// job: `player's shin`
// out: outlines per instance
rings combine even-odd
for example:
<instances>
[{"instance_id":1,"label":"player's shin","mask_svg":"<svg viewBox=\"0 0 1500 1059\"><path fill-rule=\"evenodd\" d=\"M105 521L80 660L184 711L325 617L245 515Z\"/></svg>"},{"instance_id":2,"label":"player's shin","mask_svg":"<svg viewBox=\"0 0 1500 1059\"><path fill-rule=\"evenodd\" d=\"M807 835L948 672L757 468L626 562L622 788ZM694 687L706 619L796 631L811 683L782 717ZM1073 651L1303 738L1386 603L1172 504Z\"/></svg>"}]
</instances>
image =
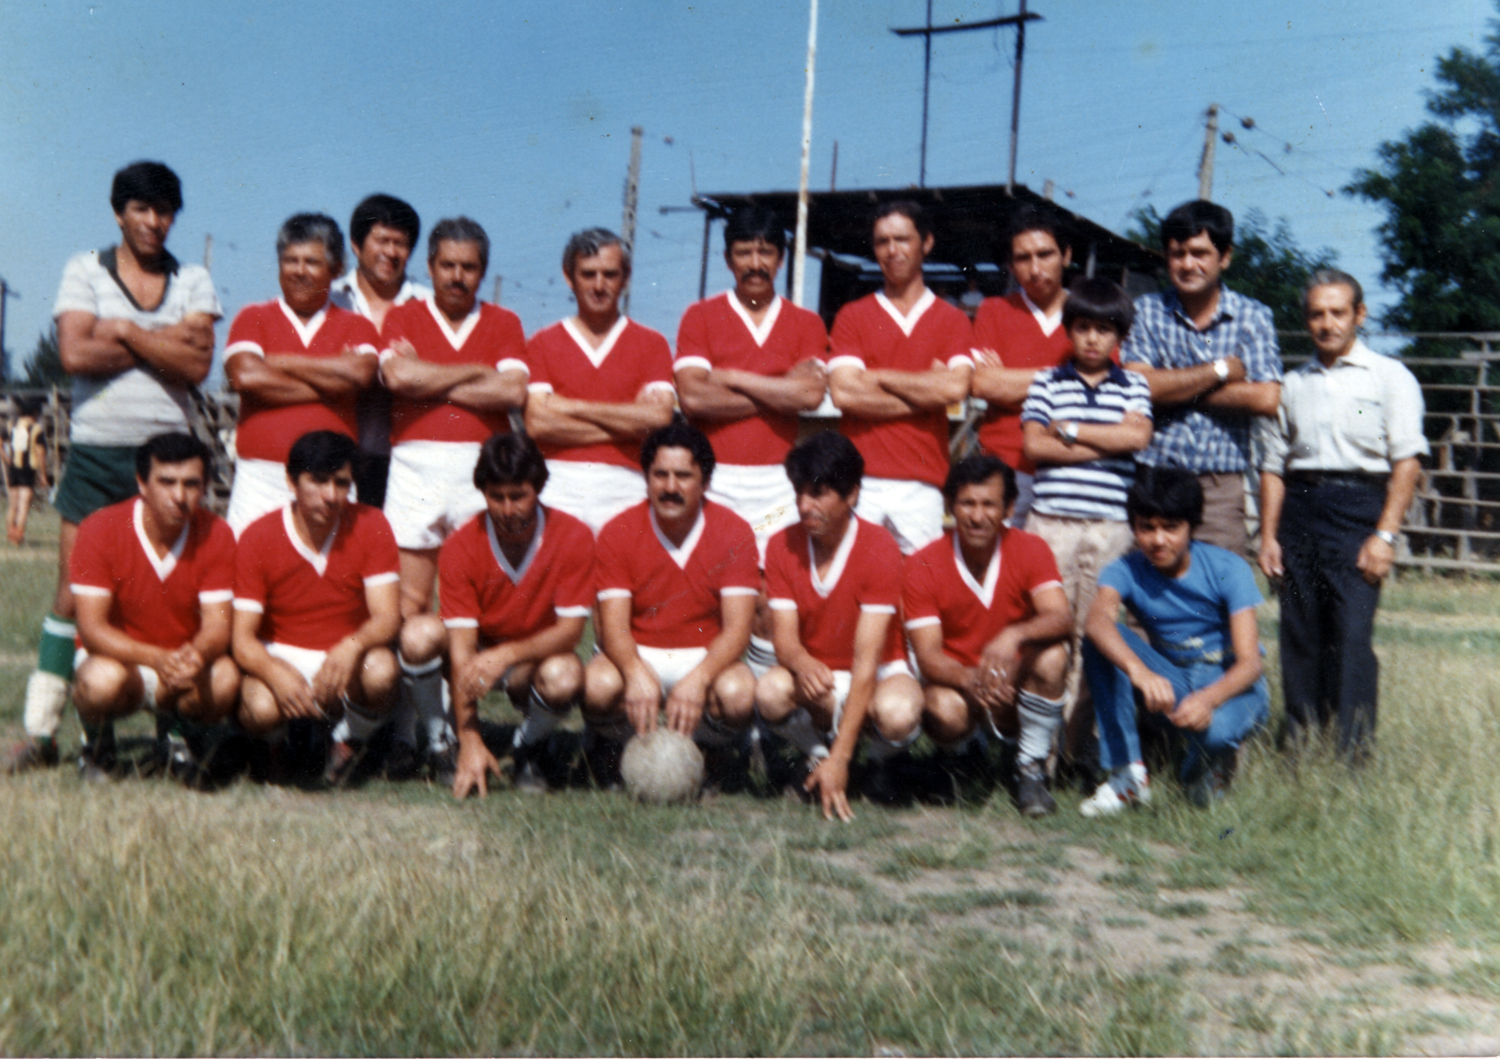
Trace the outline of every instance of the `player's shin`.
<instances>
[{"instance_id":1,"label":"player's shin","mask_svg":"<svg viewBox=\"0 0 1500 1059\"><path fill-rule=\"evenodd\" d=\"M415 665L400 657L402 696L413 708L426 738L429 752L441 751L453 744L452 727L446 707L440 657L426 663Z\"/></svg>"}]
</instances>

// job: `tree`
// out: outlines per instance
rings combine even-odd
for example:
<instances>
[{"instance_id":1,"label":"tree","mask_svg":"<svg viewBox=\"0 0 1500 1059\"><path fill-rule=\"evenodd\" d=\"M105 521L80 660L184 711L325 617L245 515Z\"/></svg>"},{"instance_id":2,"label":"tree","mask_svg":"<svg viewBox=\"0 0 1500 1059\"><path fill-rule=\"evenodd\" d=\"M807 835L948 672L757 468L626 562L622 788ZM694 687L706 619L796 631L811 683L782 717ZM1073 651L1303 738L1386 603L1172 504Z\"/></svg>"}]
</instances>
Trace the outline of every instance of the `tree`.
<instances>
[{"instance_id":1,"label":"tree","mask_svg":"<svg viewBox=\"0 0 1500 1059\"><path fill-rule=\"evenodd\" d=\"M1243 217L1236 219L1233 258L1225 276L1227 284L1238 292L1261 302L1271 309L1276 328L1280 331L1304 331L1306 326L1302 305L1302 288L1314 271L1335 266L1336 254L1329 247L1307 252L1298 245L1285 218L1279 218L1272 227L1260 210L1251 208ZM1160 246L1161 217L1150 205L1134 214L1135 227L1126 234L1130 238L1147 246ZM1313 349L1307 339L1282 339L1283 353L1310 354Z\"/></svg>"},{"instance_id":2,"label":"tree","mask_svg":"<svg viewBox=\"0 0 1500 1059\"><path fill-rule=\"evenodd\" d=\"M1382 205L1387 219L1375 229L1382 239L1383 280L1401 294L1399 300L1381 316L1386 326L1407 331L1500 331L1500 24L1493 23L1481 54L1457 47L1438 59L1436 78L1440 88L1426 103L1435 120L1379 147L1380 169L1360 169L1345 193Z\"/></svg>"},{"instance_id":3,"label":"tree","mask_svg":"<svg viewBox=\"0 0 1500 1059\"><path fill-rule=\"evenodd\" d=\"M13 379L12 383L20 388L46 388L67 383L68 377L61 362L56 328L54 324L48 331L39 335L36 345L26 363L24 375L18 380Z\"/></svg>"}]
</instances>

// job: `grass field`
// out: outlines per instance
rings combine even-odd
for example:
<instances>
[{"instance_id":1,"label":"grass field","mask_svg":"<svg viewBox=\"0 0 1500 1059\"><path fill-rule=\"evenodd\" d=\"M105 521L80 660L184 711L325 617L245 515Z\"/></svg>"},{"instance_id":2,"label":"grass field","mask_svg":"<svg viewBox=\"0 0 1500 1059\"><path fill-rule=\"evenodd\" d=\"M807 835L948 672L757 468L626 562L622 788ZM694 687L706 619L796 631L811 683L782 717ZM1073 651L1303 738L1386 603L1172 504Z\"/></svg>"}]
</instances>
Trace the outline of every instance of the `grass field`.
<instances>
[{"instance_id":1,"label":"grass field","mask_svg":"<svg viewBox=\"0 0 1500 1059\"><path fill-rule=\"evenodd\" d=\"M1487 582L1408 579L1388 590L1379 628L1383 699L1378 759L1357 776L1316 756L1293 769L1266 741L1249 748L1231 799L1205 812L1189 808L1169 783L1157 809L1106 822L1082 820L1070 791L1058 817L1024 823L1003 798L957 808L880 809L860 803L853 825L828 826L799 804L734 795L688 808L648 809L586 790L525 799L506 792L460 806L429 786L376 784L336 795L239 783L212 795L136 779L89 789L68 768L6 780L1 804L0 1053L57 1053L1178 1054L1493 1054L1500 1049L1500 710L1500 587ZM0 731L18 735L24 675L54 575L46 546L0 562ZM1275 662L1274 606L1261 623Z\"/></svg>"}]
</instances>

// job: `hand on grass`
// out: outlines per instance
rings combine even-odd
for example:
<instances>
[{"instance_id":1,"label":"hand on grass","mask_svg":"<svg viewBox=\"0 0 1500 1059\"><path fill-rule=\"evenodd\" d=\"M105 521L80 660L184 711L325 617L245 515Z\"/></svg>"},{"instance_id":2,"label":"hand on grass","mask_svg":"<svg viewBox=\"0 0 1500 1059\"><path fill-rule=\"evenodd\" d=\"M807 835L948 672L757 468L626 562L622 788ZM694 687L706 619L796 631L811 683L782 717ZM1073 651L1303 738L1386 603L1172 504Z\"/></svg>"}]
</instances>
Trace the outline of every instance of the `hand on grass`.
<instances>
[{"instance_id":1,"label":"hand on grass","mask_svg":"<svg viewBox=\"0 0 1500 1059\"><path fill-rule=\"evenodd\" d=\"M471 792L483 799L487 794L487 778L492 775L498 780L501 776L499 763L480 738L461 740L452 790L455 799L463 801Z\"/></svg>"}]
</instances>

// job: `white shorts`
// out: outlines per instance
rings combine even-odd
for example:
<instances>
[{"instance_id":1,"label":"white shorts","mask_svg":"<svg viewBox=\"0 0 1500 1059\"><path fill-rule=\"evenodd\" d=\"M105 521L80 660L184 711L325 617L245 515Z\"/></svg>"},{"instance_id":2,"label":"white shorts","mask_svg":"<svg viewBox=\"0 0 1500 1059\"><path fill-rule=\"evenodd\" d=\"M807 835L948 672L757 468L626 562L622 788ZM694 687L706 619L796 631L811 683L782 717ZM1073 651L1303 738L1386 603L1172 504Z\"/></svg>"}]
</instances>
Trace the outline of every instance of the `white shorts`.
<instances>
[{"instance_id":1,"label":"white shorts","mask_svg":"<svg viewBox=\"0 0 1500 1059\"><path fill-rule=\"evenodd\" d=\"M292 666L310 685L326 659L327 652L267 641L264 646L268 654Z\"/></svg>"},{"instance_id":2,"label":"white shorts","mask_svg":"<svg viewBox=\"0 0 1500 1059\"><path fill-rule=\"evenodd\" d=\"M859 517L889 529L903 554L909 555L942 536L943 528L944 502L941 490L925 482L865 477L862 483L856 513Z\"/></svg>"},{"instance_id":3,"label":"white shorts","mask_svg":"<svg viewBox=\"0 0 1500 1059\"><path fill-rule=\"evenodd\" d=\"M706 658L708 647L673 649L656 648L638 645L637 650L640 657L655 672L662 689L663 700L669 695L677 683L684 678Z\"/></svg>"},{"instance_id":4,"label":"white shorts","mask_svg":"<svg viewBox=\"0 0 1500 1059\"><path fill-rule=\"evenodd\" d=\"M159 682L159 676L154 668L144 665L137 665L137 670L142 680L143 688L143 697L137 708L153 711L158 708ZM75 652L73 663L75 672L89 656L89 652L83 647L78 647Z\"/></svg>"},{"instance_id":5,"label":"white shorts","mask_svg":"<svg viewBox=\"0 0 1500 1059\"><path fill-rule=\"evenodd\" d=\"M608 521L646 498L645 479L639 471L605 463L561 460L550 460L548 464L549 478L540 496L542 503L570 514L587 524L596 537Z\"/></svg>"},{"instance_id":6,"label":"white shorts","mask_svg":"<svg viewBox=\"0 0 1500 1059\"><path fill-rule=\"evenodd\" d=\"M409 441L393 446L384 513L391 525L398 547L407 550L429 550L439 548L449 535L486 507L483 496L472 482L480 446L474 442Z\"/></svg>"},{"instance_id":7,"label":"white shorts","mask_svg":"<svg viewBox=\"0 0 1500 1059\"><path fill-rule=\"evenodd\" d=\"M295 497L287 479L286 465L269 460L240 458L236 460L234 478L226 516L226 520L236 538L252 523L264 515L283 507Z\"/></svg>"},{"instance_id":8,"label":"white shorts","mask_svg":"<svg viewBox=\"0 0 1500 1059\"><path fill-rule=\"evenodd\" d=\"M834 685L834 705L831 730L826 734L830 742L836 737L842 718L842 712L852 684L852 672L845 670L833 671ZM911 671L904 659L879 665L876 674L877 684L893 675L911 675Z\"/></svg>"},{"instance_id":9,"label":"white shorts","mask_svg":"<svg viewBox=\"0 0 1500 1059\"><path fill-rule=\"evenodd\" d=\"M706 494L708 498L729 508L750 523L755 535L763 566L768 539L780 530L799 521L795 492L781 465L747 465L717 464Z\"/></svg>"}]
</instances>

